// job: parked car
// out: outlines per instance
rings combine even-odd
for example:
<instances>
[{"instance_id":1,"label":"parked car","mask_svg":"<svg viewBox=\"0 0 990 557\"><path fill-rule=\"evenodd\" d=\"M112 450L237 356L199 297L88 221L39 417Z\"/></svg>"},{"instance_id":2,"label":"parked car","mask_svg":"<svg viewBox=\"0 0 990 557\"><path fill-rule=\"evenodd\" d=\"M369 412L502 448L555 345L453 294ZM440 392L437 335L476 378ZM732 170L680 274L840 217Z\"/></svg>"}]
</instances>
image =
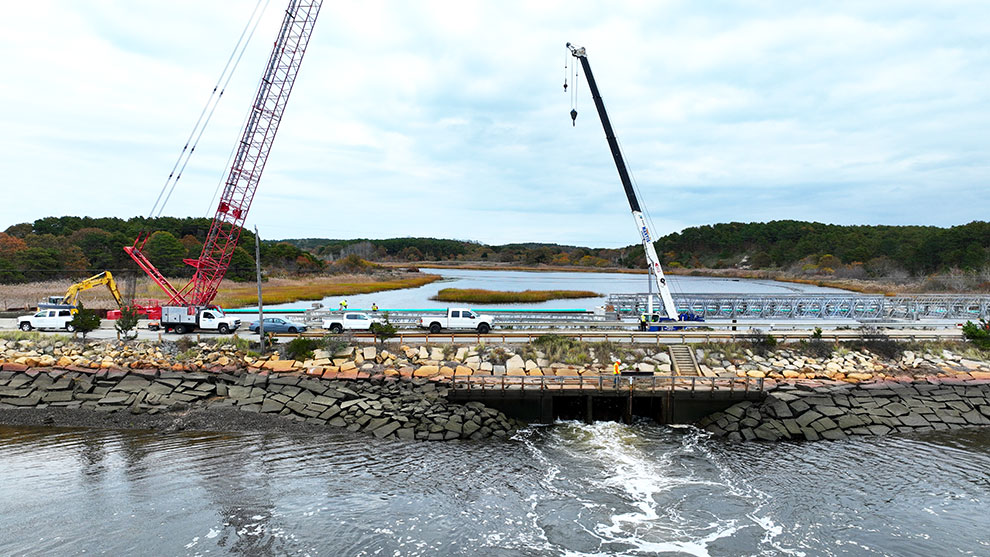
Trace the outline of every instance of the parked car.
<instances>
[{"instance_id":1,"label":"parked car","mask_svg":"<svg viewBox=\"0 0 990 557\"><path fill-rule=\"evenodd\" d=\"M74 319L70 309L66 308L64 309L43 309L32 315L27 315L18 317L18 327L24 331L29 331L33 328L42 329L63 329L71 333L76 329L69 323Z\"/></svg>"},{"instance_id":2,"label":"parked car","mask_svg":"<svg viewBox=\"0 0 990 557\"><path fill-rule=\"evenodd\" d=\"M283 318L273 317L271 318L264 318L264 329L265 333L290 333L305 332L308 326ZM255 333L259 332L259 321L253 321L249 327L250 331Z\"/></svg>"},{"instance_id":3,"label":"parked car","mask_svg":"<svg viewBox=\"0 0 990 557\"><path fill-rule=\"evenodd\" d=\"M349 312L345 313L333 315L323 320L322 327L329 330L334 333L339 333L345 330L370 330L372 324L377 322L381 324L382 320L379 316L374 316L361 312Z\"/></svg>"}]
</instances>

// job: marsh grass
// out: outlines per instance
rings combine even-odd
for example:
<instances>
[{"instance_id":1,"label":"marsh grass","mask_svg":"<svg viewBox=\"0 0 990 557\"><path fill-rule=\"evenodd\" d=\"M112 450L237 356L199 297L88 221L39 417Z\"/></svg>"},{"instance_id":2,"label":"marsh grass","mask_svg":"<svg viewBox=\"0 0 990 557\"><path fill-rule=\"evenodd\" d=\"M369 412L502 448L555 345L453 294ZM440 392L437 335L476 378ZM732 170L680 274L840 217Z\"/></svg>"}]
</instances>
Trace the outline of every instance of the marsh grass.
<instances>
[{"instance_id":1,"label":"marsh grass","mask_svg":"<svg viewBox=\"0 0 990 557\"><path fill-rule=\"evenodd\" d=\"M573 299L599 297L598 293L590 291L562 290L536 290L514 291L499 291L480 289L468 289L446 288L440 290L431 300L448 302L469 303L487 303L491 304L514 303L535 303L558 299Z\"/></svg>"},{"instance_id":2,"label":"marsh grass","mask_svg":"<svg viewBox=\"0 0 990 557\"><path fill-rule=\"evenodd\" d=\"M268 304L277 304L305 300L318 300L331 296L346 296L409 288L416 288L442 279L441 275L422 275L406 278L392 278L385 280L360 280L364 277L316 277L301 279L272 279L263 285L263 303ZM227 308L257 305L257 283L231 283L221 288L215 301L218 305ZM341 278L350 278L352 281L342 282Z\"/></svg>"}]
</instances>

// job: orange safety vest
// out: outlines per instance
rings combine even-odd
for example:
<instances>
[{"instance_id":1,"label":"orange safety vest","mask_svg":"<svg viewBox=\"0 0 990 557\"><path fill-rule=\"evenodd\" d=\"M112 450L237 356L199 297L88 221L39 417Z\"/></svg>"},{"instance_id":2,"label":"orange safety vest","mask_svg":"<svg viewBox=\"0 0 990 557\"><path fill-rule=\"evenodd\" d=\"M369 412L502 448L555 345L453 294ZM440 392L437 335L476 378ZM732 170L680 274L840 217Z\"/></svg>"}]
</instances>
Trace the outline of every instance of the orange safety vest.
<instances>
[{"instance_id":1,"label":"orange safety vest","mask_svg":"<svg viewBox=\"0 0 990 557\"><path fill-rule=\"evenodd\" d=\"M619 369L620 363L620 361L616 361L614 364L614 374L618 374L620 373Z\"/></svg>"}]
</instances>

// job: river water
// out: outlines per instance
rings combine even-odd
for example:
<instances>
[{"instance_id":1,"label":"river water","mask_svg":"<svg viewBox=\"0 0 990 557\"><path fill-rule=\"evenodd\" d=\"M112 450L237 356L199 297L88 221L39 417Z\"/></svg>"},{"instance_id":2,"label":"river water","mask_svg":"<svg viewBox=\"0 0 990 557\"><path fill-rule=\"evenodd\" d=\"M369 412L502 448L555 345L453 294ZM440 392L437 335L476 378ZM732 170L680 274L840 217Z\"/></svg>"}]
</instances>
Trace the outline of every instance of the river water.
<instances>
[{"instance_id":1,"label":"river water","mask_svg":"<svg viewBox=\"0 0 990 557\"><path fill-rule=\"evenodd\" d=\"M580 308L589 309L605 304L608 294L648 292L650 277L644 274L564 272L496 271L421 268L421 272L442 275L445 279L417 288L388 291L347 297L349 309L368 309L374 303L383 309L412 309L445 308L449 303L430 300L442 288L474 288L506 291L539 290L581 290L596 292L602 296L581 299L553 300L544 303L506 304L486 304L485 307L516 308ZM675 296L679 293L755 293L778 294L809 292L844 292L838 289L768 280L685 276L668 276L668 283ZM328 297L321 301L326 307L337 308L343 297ZM282 309L290 307L310 307L308 301L273 306L269 309Z\"/></svg>"},{"instance_id":2,"label":"river water","mask_svg":"<svg viewBox=\"0 0 990 557\"><path fill-rule=\"evenodd\" d=\"M313 435L180 433L0 427L0 554L219 555L552 555L990 555L990 429L826 442L730 444L686 427L565 422L523 431L509 441L428 443L378 440L368 435L343 432Z\"/></svg>"}]
</instances>

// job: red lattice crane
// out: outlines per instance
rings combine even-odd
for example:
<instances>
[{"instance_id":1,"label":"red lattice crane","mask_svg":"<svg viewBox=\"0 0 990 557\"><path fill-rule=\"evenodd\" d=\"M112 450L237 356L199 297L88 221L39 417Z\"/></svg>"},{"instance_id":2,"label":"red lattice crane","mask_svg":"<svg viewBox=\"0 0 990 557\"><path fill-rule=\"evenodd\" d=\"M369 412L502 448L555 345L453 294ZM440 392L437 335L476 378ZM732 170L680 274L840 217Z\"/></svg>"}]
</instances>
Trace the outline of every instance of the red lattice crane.
<instances>
[{"instance_id":1,"label":"red lattice crane","mask_svg":"<svg viewBox=\"0 0 990 557\"><path fill-rule=\"evenodd\" d=\"M227 270L262 174L323 0L290 0L281 28L260 83L209 232L199 258L183 260L197 270L191 280L179 290L175 288L142 252L148 236L139 236L132 246L123 247L130 256L168 296L167 305L206 306L211 303Z\"/></svg>"}]
</instances>

